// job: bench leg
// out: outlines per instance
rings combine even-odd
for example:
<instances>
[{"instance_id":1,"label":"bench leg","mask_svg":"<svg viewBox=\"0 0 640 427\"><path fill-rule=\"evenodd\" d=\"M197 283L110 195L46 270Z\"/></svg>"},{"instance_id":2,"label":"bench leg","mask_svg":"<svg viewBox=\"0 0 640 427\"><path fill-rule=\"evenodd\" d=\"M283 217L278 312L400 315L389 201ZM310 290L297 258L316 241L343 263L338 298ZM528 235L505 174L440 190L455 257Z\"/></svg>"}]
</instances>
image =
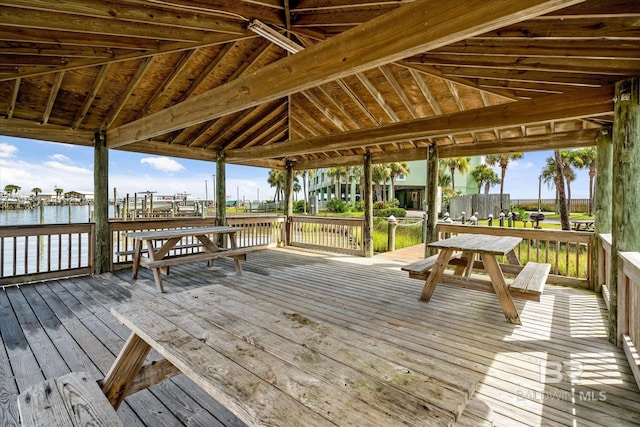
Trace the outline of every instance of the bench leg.
<instances>
[{"instance_id":1,"label":"bench leg","mask_svg":"<svg viewBox=\"0 0 640 427\"><path fill-rule=\"evenodd\" d=\"M140 263L141 252L142 246L142 240L140 239L136 239L135 242L134 247L133 262L132 273L132 277L133 279L137 279L137 275Z\"/></svg>"},{"instance_id":2,"label":"bench leg","mask_svg":"<svg viewBox=\"0 0 640 427\"><path fill-rule=\"evenodd\" d=\"M442 278L445 269L454 250L449 248L445 248L440 251L438 258L428 277L421 294L420 301L428 302L432 296L438 283L439 283Z\"/></svg>"},{"instance_id":3,"label":"bench leg","mask_svg":"<svg viewBox=\"0 0 640 427\"><path fill-rule=\"evenodd\" d=\"M161 277L161 273L160 268L152 268L155 283L157 288L160 293L164 293L164 291Z\"/></svg>"},{"instance_id":4,"label":"bench leg","mask_svg":"<svg viewBox=\"0 0 640 427\"><path fill-rule=\"evenodd\" d=\"M140 370L151 348L148 344L134 333L132 333L126 342L123 348L111 367L105 378L101 382L101 388L107 398L113 407L117 409L127 395L135 377Z\"/></svg>"},{"instance_id":5,"label":"bench leg","mask_svg":"<svg viewBox=\"0 0 640 427\"><path fill-rule=\"evenodd\" d=\"M521 325L521 323L517 309L515 306L513 299L508 289L502 272L495 256L491 254L483 254L483 260L486 271L490 277L493 288L497 296L506 318L511 323Z\"/></svg>"}]
</instances>

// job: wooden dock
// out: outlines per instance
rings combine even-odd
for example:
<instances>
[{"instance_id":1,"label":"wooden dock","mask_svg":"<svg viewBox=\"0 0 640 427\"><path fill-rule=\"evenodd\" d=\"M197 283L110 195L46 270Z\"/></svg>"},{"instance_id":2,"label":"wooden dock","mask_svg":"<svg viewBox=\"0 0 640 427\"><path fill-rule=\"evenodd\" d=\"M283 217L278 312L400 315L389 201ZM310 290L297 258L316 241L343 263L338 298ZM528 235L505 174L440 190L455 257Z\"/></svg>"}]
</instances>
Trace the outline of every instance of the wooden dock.
<instances>
[{"instance_id":1,"label":"wooden dock","mask_svg":"<svg viewBox=\"0 0 640 427\"><path fill-rule=\"evenodd\" d=\"M590 291L548 285L540 302L516 301L523 327L507 323L494 295L439 285L429 304L417 301L423 283L408 278L399 268L421 256L422 247L403 252L368 258L286 249L265 250L252 255L243 266L244 276L236 277L232 260L219 260L211 269L204 263L175 266L164 281L167 294L218 283L355 331L363 338L353 346L370 346L373 341L384 341L413 354L421 354L436 366L444 360L459 367L451 376L467 375L479 381L474 395L492 408L496 426L608 425L627 426L640 424L640 395L622 350L607 342L606 309L600 296ZM105 374L129 333L108 311L116 303L157 295L151 273L143 269L134 283L130 268L115 273L66 279L16 287L7 287L0 292L0 331L4 345L0 350L0 426L17 425L16 395L34 383L73 371L88 371L99 378ZM178 425L235 426L241 423L190 381L181 375L128 397L117 412L126 426L174 426Z\"/></svg>"}]
</instances>

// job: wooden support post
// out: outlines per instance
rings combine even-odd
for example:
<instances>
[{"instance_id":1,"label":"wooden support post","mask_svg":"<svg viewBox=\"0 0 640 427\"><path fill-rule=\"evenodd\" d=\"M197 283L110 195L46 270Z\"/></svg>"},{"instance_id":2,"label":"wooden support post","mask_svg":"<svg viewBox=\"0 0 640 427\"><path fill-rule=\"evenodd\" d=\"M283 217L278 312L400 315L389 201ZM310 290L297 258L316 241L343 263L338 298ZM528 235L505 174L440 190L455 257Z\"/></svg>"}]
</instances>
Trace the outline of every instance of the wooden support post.
<instances>
[{"instance_id":1,"label":"wooden support post","mask_svg":"<svg viewBox=\"0 0 640 427\"><path fill-rule=\"evenodd\" d=\"M286 166L286 175L284 193L284 205L285 223L284 232L285 234L283 240L286 247L290 244L291 228L291 224L293 212L293 189L294 173L291 161L287 161Z\"/></svg>"},{"instance_id":2,"label":"wooden support post","mask_svg":"<svg viewBox=\"0 0 640 427\"><path fill-rule=\"evenodd\" d=\"M596 167L597 173L595 189L595 237L598 247L601 245L598 241L600 233L611 233L612 199L613 150L612 139L613 131L611 127L604 127L598 130L597 145ZM592 267L593 275L593 284L595 292L601 292L601 287L604 281L604 277L599 277L599 250L594 250Z\"/></svg>"},{"instance_id":3,"label":"wooden support post","mask_svg":"<svg viewBox=\"0 0 640 427\"><path fill-rule=\"evenodd\" d=\"M110 271L111 261L111 238L109 233L108 212L108 199L109 195L108 186L108 150L106 147L106 133L102 131L95 133L94 144L94 219L95 223L93 249L93 256L94 263L93 268L94 274L101 274Z\"/></svg>"},{"instance_id":4,"label":"wooden support post","mask_svg":"<svg viewBox=\"0 0 640 427\"><path fill-rule=\"evenodd\" d=\"M640 211L640 193L637 188L638 176L640 176L640 76L615 83L615 94L614 124L613 135L613 156L612 199L613 203L612 212L612 225L611 294L611 302L609 316L609 340L622 346L622 337L618 330L625 330L618 322L618 308L623 306L628 302L618 300L618 253L622 251L640 251L640 221L637 221L637 216ZM620 317L621 322L625 316Z\"/></svg>"},{"instance_id":5,"label":"wooden support post","mask_svg":"<svg viewBox=\"0 0 640 427\"><path fill-rule=\"evenodd\" d=\"M434 143L434 145L427 148L427 186L426 190L427 208L426 228L425 239L425 257L433 255L438 251L434 248L429 248L426 244L437 240L437 228L436 230L438 214L437 210L438 188L438 182L437 178L438 174L438 153Z\"/></svg>"},{"instance_id":6,"label":"wooden support post","mask_svg":"<svg viewBox=\"0 0 640 427\"><path fill-rule=\"evenodd\" d=\"M221 151L217 153L216 168L216 180L215 187L216 197L216 215L217 225L222 226L226 225L226 187L225 164L224 155Z\"/></svg>"},{"instance_id":7,"label":"wooden support post","mask_svg":"<svg viewBox=\"0 0 640 427\"><path fill-rule=\"evenodd\" d=\"M216 190L215 188L216 196L216 225L221 226L226 226L226 181L224 152L217 152L216 167ZM225 237L221 234L220 237L219 246L223 248L227 247Z\"/></svg>"},{"instance_id":8,"label":"wooden support post","mask_svg":"<svg viewBox=\"0 0 640 427\"><path fill-rule=\"evenodd\" d=\"M364 255L367 257L372 257L374 252L373 243L373 194L372 169L371 154L368 153L364 155L363 163L364 185L363 191L364 209L364 222L362 239L364 250Z\"/></svg>"}]
</instances>

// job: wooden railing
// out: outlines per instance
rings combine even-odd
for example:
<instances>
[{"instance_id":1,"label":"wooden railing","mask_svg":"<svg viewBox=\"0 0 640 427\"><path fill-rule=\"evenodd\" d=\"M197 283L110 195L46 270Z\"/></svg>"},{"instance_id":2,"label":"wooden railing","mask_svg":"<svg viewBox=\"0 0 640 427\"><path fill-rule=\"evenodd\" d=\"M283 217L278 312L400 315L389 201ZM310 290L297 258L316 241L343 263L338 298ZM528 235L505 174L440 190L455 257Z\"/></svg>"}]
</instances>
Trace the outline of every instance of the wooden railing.
<instances>
[{"instance_id":1,"label":"wooden railing","mask_svg":"<svg viewBox=\"0 0 640 427\"><path fill-rule=\"evenodd\" d=\"M0 227L0 285L24 283L61 277L90 274L93 268L93 241L94 225L88 223L63 225L38 225L6 226Z\"/></svg>"},{"instance_id":2,"label":"wooden railing","mask_svg":"<svg viewBox=\"0 0 640 427\"><path fill-rule=\"evenodd\" d=\"M610 286L611 266L612 234L600 234L599 239L600 243L597 248L598 252L598 278L595 288L596 292L602 292L603 299L608 310L610 307Z\"/></svg>"},{"instance_id":3,"label":"wooden railing","mask_svg":"<svg viewBox=\"0 0 640 427\"><path fill-rule=\"evenodd\" d=\"M236 234L237 242L238 247L246 247L266 244L274 247L282 244L284 240L283 236L285 220L285 217L280 215L262 215L258 216L227 216L227 225L237 227L241 227L244 229Z\"/></svg>"},{"instance_id":4,"label":"wooden railing","mask_svg":"<svg viewBox=\"0 0 640 427\"><path fill-rule=\"evenodd\" d=\"M619 252L618 279L617 292L618 310L617 325L619 341L624 350L637 383L640 388L640 357L638 353L638 347L640 344L640 252Z\"/></svg>"},{"instance_id":5,"label":"wooden railing","mask_svg":"<svg viewBox=\"0 0 640 427\"><path fill-rule=\"evenodd\" d=\"M516 248L516 252L522 264L531 261L548 263L552 265L548 283L575 286L594 289L594 274L592 264L594 241L594 232L584 232L536 229L489 227L482 226L462 225L438 224L439 240L451 235L466 233L521 237L524 241Z\"/></svg>"},{"instance_id":6,"label":"wooden railing","mask_svg":"<svg viewBox=\"0 0 640 427\"><path fill-rule=\"evenodd\" d=\"M364 247L362 239L363 233L364 220L359 218L337 218L292 216L290 220L289 229L289 244L292 246L360 256L364 256Z\"/></svg>"}]
</instances>

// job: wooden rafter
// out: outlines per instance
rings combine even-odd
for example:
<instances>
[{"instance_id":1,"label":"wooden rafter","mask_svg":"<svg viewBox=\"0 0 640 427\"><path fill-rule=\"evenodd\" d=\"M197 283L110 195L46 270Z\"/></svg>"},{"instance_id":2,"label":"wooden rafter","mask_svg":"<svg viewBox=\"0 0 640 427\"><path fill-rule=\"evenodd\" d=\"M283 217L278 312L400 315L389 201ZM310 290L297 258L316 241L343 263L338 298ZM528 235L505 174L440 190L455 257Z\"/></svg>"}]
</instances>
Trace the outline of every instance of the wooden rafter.
<instances>
[{"instance_id":1,"label":"wooden rafter","mask_svg":"<svg viewBox=\"0 0 640 427\"><path fill-rule=\"evenodd\" d=\"M14 83L12 87L11 93L9 101L9 105L5 116L9 119L13 117L13 112L14 112L17 99L21 83L21 79L17 78Z\"/></svg>"},{"instance_id":2,"label":"wooden rafter","mask_svg":"<svg viewBox=\"0 0 640 427\"><path fill-rule=\"evenodd\" d=\"M9 80L19 77L30 77L42 75L64 70L66 71L84 68L105 65L109 63L114 63L127 61L144 58L157 55L177 52L226 43L252 37L254 35L242 36L238 36L219 33L212 33L212 35L207 37L205 41L196 43L190 42L183 42L167 43L160 45L156 50L146 50L129 52L114 56L110 58L82 59L71 59L53 69L48 66L39 66L22 69L5 75L0 75L0 81Z\"/></svg>"},{"instance_id":3,"label":"wooden rafter","mask_svg":"<svg viewBox=\"0 0 640 427\"><path fill-rule=\"evenodd\" d=\"M379 67L379 71L383 74L386 80L390 83L394 90L396 94L402 101L405 107L409 112L413 118L418 118L418 114L416 110L414 105L408 97L404 90L396 78L393 74L389 66L386 65Z\"/></svg>"},{"instance_id":4,"label":"wooden rafter","mask_svg":"<svg viewBox=\"0 0 640 427\"><path fill-rule=\"evenodd\" d=\"M186 30L194 30L213 31L237 34L241 34L246 31L241 22L224 21L215 16L204 14L186 14L159 7L153 7L151 2L147 3L144 8L133 5L121 4L117 6L98 0L84 0L80 3L68 1L30 0L4 0L3 5L21 9L21 19L32 18L29 22L36 21L43 25L58 26L63 25L67 26L74 25L84 28L86 32L94 32L113 33L120 29L112 25L114 16L127 21L139 24L154 24L159 31L157 38L162 38L162 27L167 31L179 28ZM66 22L50 22L46 17L39 19L37 14L45 11L60 13L61 18ZM74 15L82 15L82 20L73 19ZM130 30L123 30L125 34ZM30 26L28 22L25 26Z\"/></svg>"},{"instance_id":5,"label":"wooden rafter","mask_svg":"<svg viewBox=\"0 0 640 427\"><path fill-rule=\"evenodd\" d=\"M47 103L41 121L42 124L46 124L48 121L60 88L65 73L62 71L56 75L54 82L50 91Z\"/></svg>"},{"instance_id":6,"label":"wooden rafter","mask_svg":"<svg viewBox=\"0 0 640 427\"><path fill-rule=\"evenodd\" d=\"M177 77L178 78L183 72L186 66L189 62L197 53L199 49L195 49L183 52L178 62L174 66L171 72L166 77L162 83L147 101L143 108L141 108L136 118L144 117L147 114L154 104L171 85Z\"/></svg>"},{"instance_id":7,"label":"wooden rafter","mask_svg":"<svg viewBox=\"0 0 640 427\"><path fill-rule=\"evenodd\" d=\"M307 153L319 151L342 149L413 139L442 136L466 132L488 130L501 127L517 126L554 120L566 120L598 115L611 114L613 110L613 87L604 87L589 91L583 90L578 95L574 93L548 96L531 100L526 100L456 113L407 121L379 126L375 128L363 129L326 136L321 136L300 141L293 141L266 147L258 147L242 150L233 150L226 153L228 158L244 158L279 157L297 153Z\"/></svg>"},{"instance_id":8,"label":"wooden rafter","mask_svg":"<svg viewBox=\"0 0 640 427\"><path fill-rule=\"evenodd\" d=\"M76 129L80 127L86 116L98 92L106 77L111 64L106 64L100 68L98 73L86 98L81 109L79 109L77 114L73 122L73 128Z\"/></svg>"},{"instance_id":9,"label":"wooden rafter","mask_svg":"<svg viewBox=\"0 0 640 427\"><path fill-rule=\"evenodd\" d=\"M153 61L153 57L148 57L143 59L134 76L130 80L125 90L111 110L109 114L102 124L102 129L109 129L128 101L133 92L145 75Z\"/></svg>"},{"instance_id":10,"label":"wooden rafter","mask_svg":"<svg viewBox=\"0 0 640 427\"><path fill-rule=\"evenodd\" d=\"M405 5L360 25L357 29L346 31L304 50L258 70L250 76L245 76L174 106L108 131L107 143L112 148L147 139L275 99L359 72L393 62L461 40L488 32L581 2L580 0L520 0L506 3L498 0L468 1L457 0L449 3L446 8L439 8L431 2L419 1ZM474 14L464 13L474 9Z\"/></svg>"}]
</instances>

